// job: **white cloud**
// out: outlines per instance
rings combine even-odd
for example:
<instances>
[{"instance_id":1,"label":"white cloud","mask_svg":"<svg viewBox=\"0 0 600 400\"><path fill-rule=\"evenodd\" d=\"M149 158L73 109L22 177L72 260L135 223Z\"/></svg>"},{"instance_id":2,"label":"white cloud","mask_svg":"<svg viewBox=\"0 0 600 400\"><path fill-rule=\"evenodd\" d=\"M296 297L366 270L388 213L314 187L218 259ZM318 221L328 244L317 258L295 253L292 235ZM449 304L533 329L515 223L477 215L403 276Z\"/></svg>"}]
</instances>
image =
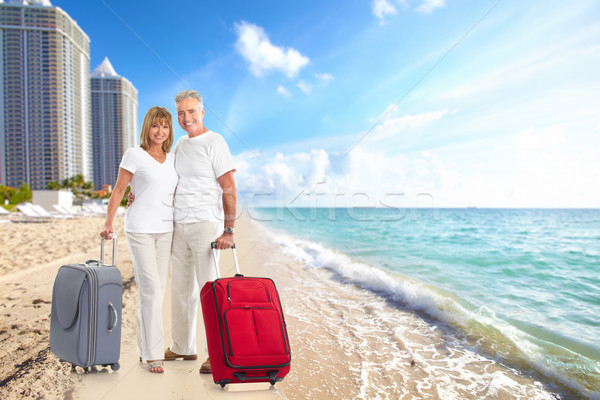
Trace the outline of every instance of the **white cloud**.
<instances>
[{"instance_id":1,"label":"white cloud","mask_svg":"<svg viewBox=\"0 0 600 400\"><path fill-rule=\"evenodd\" d=\"M333 80L334 78L332 74L326 73L315 73L315 77L316 77L325 84L327 84Z\"/></svg>"},{"instance_id":2,"label":"white cloud","mask_svg":"<svg viewBox=\"0 0 600 400\"><path fill-rule=\"evenodd\" d=\"M287 76L291 78L297 75L301 69L309 63L309 58L303 55L297 49L279 47L272 44L264 29L256 25L243 21L240 23L236 23L235 27L238 37L236 44L236 48L245 59L250 62L250 71L257 76L261 76L263 72L271 70L278 70L284 72Z\"/></svg>"},{"instance_id":3,"label":"white cloud","mask_svg":"<svg viewBox=\"0 0 600 400\"><path fill-rule=\"evenodd\" d=\"M502 148L480 147L477 151L489 159L486 171L482 171L474 165L463 170L453 186L446 187L442 195L450 203L462 206L469 205L484 207L600 207L600 187L597 183L600 179L600 156L591 148L584 148L571 140L567 130L559 125L542 129L531 127L520 132ZM456 153L455 157L463 162L472 155L467 153L461 157Z\"/></svg>"},{"instance_id":4,"label":"white cloud","mask_svg":"<svg viewBox=\"0 0 600 400\"><path fill-rule=\"evenodd\" d=\"M302 80L301 80L297 83L297 87L299 87L302 92L308 95L309 94L312 92L312 84L306 82Z\"/></svg>"},{"instance_id":5,"label":"white cloud","mask_svg":"<svg viewBox=\"0 0 600 400\"><path fill-rule=\"evenodd\" d=\"M388 0L373 0L372 5L372 13L380 20L380 24L383 25L385 22L385 17L388 15L393 15L397 14L397 10L393 4Z\"/></svg>"},{"instance_id":6,"label":"white cloud","mask_svg":"<svg viewBox=\"0 0 600 400\"><path fill-rule=\"evenodd\" d=\"M541 155L545 157L554 158L567 141L565 135L564 129L559 127L555 127L540 131L534 128L530 127L517 135L512 142L512 147L517 158L525 160L529 159L534 154Z\"/></svg>"},{"instance_id":7,"label":"white cloud","mask_svg":"<svg viewBox=\"0 0 600 400\"><path fill-rule=\"evenodd\" d=\"M600 200L600 158L594 148L583 149L572 147L565 129L560 126L545 129L529 128L518 134L503 147L498 148L488 141L467 148L465 153L457 148L448 153L442 150L399 153L380 147L371 151L360 145L344 156L342 151L319 149L271 153L261 151L258 158L251 151L233 156L237 167L236 182L240 202L247 206L276 206L283 207L378 206L409 207L434 205L432 207L599 207ZM475 161L490 159L495 165L481 164ZM411 122L419 124L418 117Z\"/></svg>"},{"instance_id":8,"label":"white cloud","mask_svg":"<svg viewBox=\"0 0 600 400\"><path fill-rule=\"evenodd\" d=\"M445 110L440 110L420 113L411 115L410 114L399 117L387 119L384 123L384 126L389 125L412 126L423 126L432 122L440 119L447 114L448 110L444 109Z\"/></svg>"},{"instance_id":9,"label":"white cloud","mask_svg":"<svg viewBox=\"0 0 600 400\"><path fill-rule=\"evenodd\" d=\"M291 96L291 94L288 89L281 85L280 84L277 88L277 93L282 96L286 98L292 97Z\"/></svg>"},{"instance_id":10,"label":"white cloud","mask_svg":"<svg viewBox=\"0 0 600 400\"><path fill-rule=\"evenodd\" d=\"M380 140L386 138L396 135L400 133L407 128L423 128L442 118L448 113L448 109L434 111L424 112L416 114L410 114L394 117L394 114L397 113L397 105L391 105L378 119L385 118L372 132L376 140Z\"/></svg>"},{"instance_id":11,"label":"white cloud","mask_svg":"<svg viewBox=\"0 0 600 400\"><path fill-rule=\"evenodd\" d=\"M381 25L385 25L385 21L386 17L396 15L398 11L394 3L402 6L405 8L409 8L409 3L405 0L372 0L372 12L379 20ZM427 14L432 12L437 8L441 8L445 6L445 0L423 0L422 4L415 9L418 12Z\"/></svg>"},{"instance_id":12,"label":"white cloud","mask_svg":"<svg viewBox=\"0 0 600 400\"><path fill-rule=\"evenodd\" d=\"M458 82L457 86L446 93L444 97L456 99L465 98L500 90L520 90L524 87L534 87L531 82L543 82L543 86L547 88L551 81L553 87L570 84L569 76L577 71L582 71L582 66L597 62L598 57L594 53L594 45L589 45L596 42L600 31L591 33L587 31L583 33L576 32L548 45L537 47L533 50L511 58L508 62L496 64L489 66L485 64L478 68L482 72L474 75L449 77L450 80ZM485 60L493 57L499 50L497 46L492 45L481 54L481 59ZM491 95L497 98L500 92L495 92Z\"/></svg>"},{"instance_id":13,"label":"white cloud","mask_svg":"<svg viewBox=\"0 0 600 400\"><path fill-rule=\"evenodd\" d=\"M345 157L337 152L331 152L321 149L314 149L307 152L279 153L273 154L261 153L259 159L249 152L240 154L234 157L237 168L236 183L240 200L248 206L270 205L303 206L397 206L401 204L415 203L417 196L421 193L428 193L435 197L440 187L453 180L448 168L434 155L424 152L410 157L402 155L389 155L379 152L366 152L358 147Z\"/></svg>"},{"instance_id":14,"label":"white cloud","mask_svg":"<svg viewBox=\"0 0 600 400\"><path fill-rule=\"evenodd\" d=\"M545 129L528 128L517 135L511 143L512 159L510 160L514 174L519 177L513 181L512 188L516 196L531 199L535 199L540 203L551 203L557 199L567 197L586 186L577 189L581 179L588 180L589 190L595 191L593 182L598 182L600 172L590 173L590 169L600 171L599 157L588 158L585 151L578 154L568 150L569 144L563 127L557 126ZM593 180L592 175L597 175Z\"/></svg>"},{"instance_id":15,"label":"white cloud","mask_svg":"<svg viewBox=\"0 0 600 400\"><path fill-rule=\"evenodd\" d=\"M422 4L416 9L416 11L424 13L429 13L433 12L436 8L441 8L445 6L445 0L424 0Z\"/></svg>"}]
</instances>

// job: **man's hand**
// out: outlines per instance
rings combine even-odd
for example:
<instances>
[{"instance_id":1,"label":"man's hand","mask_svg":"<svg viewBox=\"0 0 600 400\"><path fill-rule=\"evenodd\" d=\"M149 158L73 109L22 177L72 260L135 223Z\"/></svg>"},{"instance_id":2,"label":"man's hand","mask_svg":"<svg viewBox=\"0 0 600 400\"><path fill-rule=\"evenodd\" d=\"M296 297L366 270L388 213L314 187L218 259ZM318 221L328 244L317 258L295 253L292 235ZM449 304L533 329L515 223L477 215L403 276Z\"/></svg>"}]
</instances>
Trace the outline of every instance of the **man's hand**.
<instances>
[{"instance_id":1,"label":"man's hand","mask_svg":"<svg viewBox=\"0 0 600 400\"><path fill-rule=\"evenodd\" d=\"M220 250L223 250L228 249L232 247L234 243L234 234L223 233L221 236L216 239L216 244L217 242L216 248Z\"/></svg>"}]
</instances>

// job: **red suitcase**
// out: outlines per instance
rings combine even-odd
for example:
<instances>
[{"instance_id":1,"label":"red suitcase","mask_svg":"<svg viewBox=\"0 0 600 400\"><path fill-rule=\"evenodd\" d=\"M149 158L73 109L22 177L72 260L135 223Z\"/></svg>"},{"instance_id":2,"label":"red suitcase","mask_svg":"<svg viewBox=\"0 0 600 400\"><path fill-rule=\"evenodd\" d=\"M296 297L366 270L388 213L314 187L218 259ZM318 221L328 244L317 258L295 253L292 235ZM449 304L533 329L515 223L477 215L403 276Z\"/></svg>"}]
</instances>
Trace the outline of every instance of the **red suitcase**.
<instances>
[{"instance_id":1,"label":"red suitcase","mask_svg":"<svg viewBox=\"0 0 600 400\"><path fill-rule=\"evenodd\" d=\"M201 291L201 302L213 380L222 387L229 383L252 382L269 382L273 385L282 380L290 370L291 354L285 321L279 296L273 281L268 278L246 277L240 274L236 253L235 243L232 248L236 271L235 277L220 278L217 260L216 242L211 243L217 279L204 285Z\"/></svg>"}]
</instances>

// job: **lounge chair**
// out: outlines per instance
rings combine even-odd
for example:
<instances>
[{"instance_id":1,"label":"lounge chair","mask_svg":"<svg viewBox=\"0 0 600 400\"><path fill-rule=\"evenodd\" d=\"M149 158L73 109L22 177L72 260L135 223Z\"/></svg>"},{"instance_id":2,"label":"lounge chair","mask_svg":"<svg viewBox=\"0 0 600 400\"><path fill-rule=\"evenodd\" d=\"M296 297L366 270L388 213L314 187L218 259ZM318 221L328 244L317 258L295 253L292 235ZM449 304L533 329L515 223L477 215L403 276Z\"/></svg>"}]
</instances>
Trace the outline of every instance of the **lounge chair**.
<instances>
[{"instance_id":1,"label":"lounge chair","mask_svg":"<svg viewBox=\"0 0 600 400\"><path fill-rule=\"evenodd\" d=\"M56 212L57 213L64 216L68 218L70 218L78 216L78 213L70 210L66 207L58 204L54 204L53 207Z\"/></svg>"},{"instance_id":2,"label":"lounge chair","mask_svg":"<svg viewBox=\"0 0 600 400\"><path fill-rule=\"evenodd\" d=\"M40 215L44 217L51 218L63 219L68 218L68 217L61 214L53 214L49 212L44 208L41 205L33 204L30 207Z\"/></svg>"},{"instance_id":3,"label":"lounge chair","mask_svg":"<svg viewBox=\"0 0 600 400\"><path fill-rule=\"evenodd\" d=\"M83 206L82 204L82 209L90 216L103 216L105 215L105 211L101 209L101 207L96 204L84 204Z\"/></svg>"},{"instance_id":4,"label":"lounge chair","mask_svg":"<svg viewBox=\"0 0 600 400\"><path fill-rule=\"evenodd\" d=\"M106 213L106 206L94 203L90 205L92 206L92 207L99 215L104 216Z\"/></svg>"},{"instance_id":5,"label":"lounge chair","mask_svg":"<svg viewBox=\"0 0 600 400\"><path fill-rule=\"evenodd\" d=\"M16 207L22 214L21 218L20 218L14 222L41 222L54 221L54 218L46 216L40 214L33 208L31 203L22 203L16 206Z\"/></svg>"}]
</instances>

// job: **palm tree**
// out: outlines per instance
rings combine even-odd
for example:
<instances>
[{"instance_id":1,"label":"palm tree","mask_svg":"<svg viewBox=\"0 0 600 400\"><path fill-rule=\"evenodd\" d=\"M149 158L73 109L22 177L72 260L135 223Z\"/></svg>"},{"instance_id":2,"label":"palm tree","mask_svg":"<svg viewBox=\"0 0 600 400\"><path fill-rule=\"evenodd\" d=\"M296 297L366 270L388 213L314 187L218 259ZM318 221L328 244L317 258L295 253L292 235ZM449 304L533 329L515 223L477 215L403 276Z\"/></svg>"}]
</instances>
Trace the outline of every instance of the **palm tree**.
<instances>
[{"instance_id":1,"label":"palm tree","mask_svg":"<svg viewBox=\"0 0 600 400\"><path fill-rule=\"evenodd\" d=\"M58 190L62 187L55 181L50 181L47 185L47 189L50 190Z\"/></svg>"},{"instance_id":2,"label":"palm tree","mask_svg":"<svg viewBox=\"0 0 600 400\"><path fill-rule=\"evenodd\" d=\"M55 181L49 182L47 186L49 190L70 189L75 197L76 200L81 201L87 196L91 198L92 192L90 191L94 188L93 182L89 181L85 181L84 176L81 174L74 175L76 176L61 180L59 184Z\"/></svg>"}]
</instances>

